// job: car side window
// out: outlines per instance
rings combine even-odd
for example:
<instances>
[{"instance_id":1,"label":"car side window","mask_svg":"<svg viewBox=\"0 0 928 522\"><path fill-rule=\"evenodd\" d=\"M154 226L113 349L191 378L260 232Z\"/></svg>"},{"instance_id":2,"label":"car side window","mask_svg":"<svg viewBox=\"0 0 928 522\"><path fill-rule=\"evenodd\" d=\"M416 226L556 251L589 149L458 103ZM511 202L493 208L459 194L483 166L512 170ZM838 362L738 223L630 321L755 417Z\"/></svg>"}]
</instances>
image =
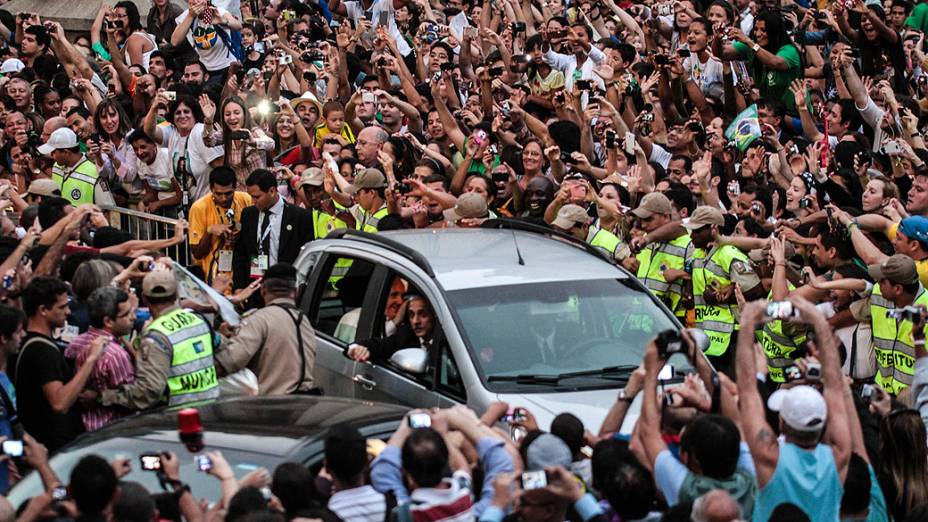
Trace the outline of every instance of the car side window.
<instances>
[{"instance_id":1,"label":"car side window","mask_svg":"<svg viewBox=\"0 0 928 522\"><path fill-rule=\"evenodd\" d=\"M365 260L342 256L331 256L327 261L317 283L317 292L322 294L312 323L317 330L348 344L355 340L363 302L374 272L375 265Z\"/></svg>"},{"instance_id":2,"label":"car side window","mask_svg":"<svg viewBox=\"0 0 928 522\"><path fill-rule=\"evenodd\" d=\"M437 370L437 390L443 394L456 399L462 402L466 402L466 391L464 385L463 380L450 348L447 342L441 342L442 347Z\"/></svg>"}]
</instances>

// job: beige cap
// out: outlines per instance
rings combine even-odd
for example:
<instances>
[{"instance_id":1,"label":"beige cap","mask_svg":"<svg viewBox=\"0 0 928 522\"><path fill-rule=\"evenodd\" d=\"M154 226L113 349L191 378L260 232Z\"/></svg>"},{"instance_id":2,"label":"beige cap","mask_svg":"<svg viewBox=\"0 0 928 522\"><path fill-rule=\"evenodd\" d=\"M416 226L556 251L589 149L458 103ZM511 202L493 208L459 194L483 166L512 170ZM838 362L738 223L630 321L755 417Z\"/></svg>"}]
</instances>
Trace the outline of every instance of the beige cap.
<instances>
[{"instance_id":1,"label":"beige cap","mask_svg":"<svg viewBox=\"0 0 928 522\"><path fill-rule=\"evenodd\" d=\"M698 206L695 210L684 227L690 230L695 230L707 225L723 226L725 222L722 212L717 208L709 206Z\"/></svg>"},{"instance_id":2,"label":"beige cap","mask_svg":"<svg viewBox=\"0 0 928 522\"><path fill-rule=\"evenodd\" d=\"M579 224L587 224L590 218L585 209L577 205L572 204L568 204L561 207L556 218L552 223L553 226L563 230L569 230Z\"/></svg>"},{"instance_id":3,"label":"beige cap","mask_svg":"<svg viewBox=\"0 0 928 522\"><path fill-rule=\"evenodd\" d=\"M61 196L60 187L54 180L46 178L33 180L28 187L27 193L35 195L50 197L55 196Z\"/></svg>"},{"instance_id":4,"label":"beige cap","mask_svg":"<svg viewBox=\"0 0 928 522\"><path fill-rule=\"evenodd\" d=\"M322 105L314 94L308 91L297 98L295 98L290 101L291 106L295 111L302 103L310 103L314 105L318 112L321 117L322 113Z\"/></svg>"},{"instance_id":5,"label":"beige cap","mask_svg":"<svg viewBox=\"0 0 928 522\"><path fill-rule=\"evenodd\" d=\"M171 271L165 270L156 270L146 275L143 280L142 285L142 292L145 297L161 298L173 296L177 293L177 284L175 276Z\"/></svg>"},{"instance_id":6,"label":"beige cap","mask_svg":"<svg viewBox=\"0 0 928 522\"><path fill-rule=\"evenodd\" d=\"M355 193L361 189L370 189L385 188L387 185L387 180L385 176L380 170L372 168L367 168L357 174L356 175L352 184L347 191L349 193Z\"/></svg>"},{"instance_id":7,"label":"beige cap","mask_svg":"<svg viewBox=\"0 0 928 522\"><path fill-rule=\"evenodd\" d=\"M670 200L663 193L657 192L653 192L644 196L640 202L638 207L632 212L636 217L643 218L648 218L655 214L660 215L668 215L672 214L672 206Z\"/></svg>"},{"instance_id":8,"label":"beige cap","mask_svg":"<svg viewBox=\"0 0 928 522\"><path fill-rule=\"evenodd\" d=\"M877 282L883 279L887 279L893 283L906 285L917 282L919 279L915 261L909 256L901 254L891 256L881 263L868 266L869 275Z\"/></svg>"},{"instance_id":9,"label":"beige cap","mask_svg":"<svg viewBox=\"0 0 928 522\"><path fill-rule=\"evenodd\" d=\"M317 186L322 186L324 182L324 175L321 169L317 167L310 167L303 171L297 187L301 188L306 185Z\"/></svg>"},{"instance_id":10,"label":"beige cap","mask_svg":"<svg viewBox=\"0 0 928 522\"><path fill-rule=\"evenodd\" d=\"M458 198L454 207L449 209L444 210L444 216L446 220L453 223L464 218L480 218L487 217L488 213L488 208L486 200L483 196L477 193L472 192L463 194Z\"/></svg>"}]
</instances>

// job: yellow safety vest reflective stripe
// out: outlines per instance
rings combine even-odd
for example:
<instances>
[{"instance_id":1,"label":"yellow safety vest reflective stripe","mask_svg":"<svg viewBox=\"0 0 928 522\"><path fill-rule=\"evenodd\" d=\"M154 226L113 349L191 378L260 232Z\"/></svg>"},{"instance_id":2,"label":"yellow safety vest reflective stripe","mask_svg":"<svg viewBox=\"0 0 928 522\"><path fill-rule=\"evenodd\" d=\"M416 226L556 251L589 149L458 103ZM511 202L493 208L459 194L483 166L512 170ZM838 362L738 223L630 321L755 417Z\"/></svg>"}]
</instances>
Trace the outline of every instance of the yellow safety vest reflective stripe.
<instances>
[{"instance_id":1,"label":"yellow safety vest reflective stripe","mask_svg":"<svg viewBox=\"0 0 928 522\"><path fill-rule=\"evenodd\" d=\"M66 169L58 163L53 164L52 178L58 185L61 191L61 196L75 206L94 202L94 191L99 175L96 167L91 160L83 158L73 170L66 174Z\"/></svg>"},{"instance_id":2,"label":"yellow safety vest reflective stripe","mask_svg":"<svg viewBox=\"0 0 928 522\"><path fill-rule=\"evenodd\" d=\"M605 252L611 260L615 260L615 252L620 243L619 238L612 233L603 229L596 227L591 227L590 231L592 236L588 241L589 244Z\"/></svg>"},{"instance_id":3,"label":"yellow safety vest reflective stripe","mask_svg":"<svg viewBox=\"0 0 928 522\"><path fill-rule=\"evenodd\" d=\"M656 243L641 251L637 256L640 263L637 273L639 280L678 317L685 317L686 311L681 305L684 287L684 280L680 279L672 283L667 282L663 274L665 269L683 270L687 259L693 256L695 250L691 238L687 233L669 242Z\"/></svg>"},{"instance_id":4,"label":"yellow safety vest reflective stripe","mask_svg":"<svg viewBox=\"0 0 928 522\"><path fill-rule=\"evenodd\" d=\"M914 376L915 352L912 336L912 322L908 320L897 320L887 316L887 311L896 307L893 303L883 297L878 284L873 287L870 300L872 339L878 370L875 376L875 382L887 392L894 395L911 385ZM928 307L928 292L920 286L912 305L922 305Z\"/></svg>"},{"instance_id":5,"label":"yellow safety vest reflective stripe","mask_svg":"<svg viewBox=\"0 0 928 522\"><path fill-rule=\"evenodd\" d=\"M758 341L762 346L767 359L768 375L773 382L781 383L786 381L782 369L795 365L795 359L792 355L807 338L805 334L790 337L785 335L782 320L776 320L764 324L763 330L758 330L755 334ZM772 299L772 290L768 295L768 300ZM795 289L794 285L788 284L790 290Z\"/></svg>"},{"instance_id":6,"label":"yellow safety vest reflective stripe","mask_svg":"<svg viewBox=\"0 0 928 522\"><path fill-rule=\"evenodd\" d=\"M734 246L725 245L714 248L708 253L698 248L694 256L692 277L697 326L705 331L709 338L710 344L705 353L712 356L719 356L724 354L728 348L732 333L738 329L734 317L735 305L728 304L718 305L707 304L704 297L705 292L708 287L716 289L731 285L730 272L731 264L736 260L747 262L747 256Z\"/></svg>"},{"instance_id":7,"label":"yellow safety vest reflective stripe","mask_svg":"<svg viewBox=\"0 0 928 522\"><path fill-rule=\"evenodd\" d=\"M378 225L380 220L389 214L388 207L384 206L372 214L370 214L361 209L362 217L357 223L357 229L369 233L378 233Z\"/></svg>"},{"instance_id":8,"label":"yellow safety vest reflective stripe","mask_svg":"<svg viewBox=\"0 0 928 522\"><path fill-rule=\"evenodd\" d=\"M201 318L192 312L178 308L153 320L142 334L157 332L168 339L172 351L171 366L168 373L166 395L168 405L173 406L201 400L214 399L219 396L218 379L213 358L213 341L209 325Z\"/></svg>"},{"instance_id":9,"label":"yellow safety vest reflective stripe","mask_svg":"<svg viewBox=\"0 0 928 522\"><path fill-rule=\"evenodd\" d=\"M321 239L326 237L331 232L337 229L347 228L347 224L341 220L337 218L319 210L313 209L312 211L312 215L314 234L314 239Z\"/></svg>"}]
</instances>

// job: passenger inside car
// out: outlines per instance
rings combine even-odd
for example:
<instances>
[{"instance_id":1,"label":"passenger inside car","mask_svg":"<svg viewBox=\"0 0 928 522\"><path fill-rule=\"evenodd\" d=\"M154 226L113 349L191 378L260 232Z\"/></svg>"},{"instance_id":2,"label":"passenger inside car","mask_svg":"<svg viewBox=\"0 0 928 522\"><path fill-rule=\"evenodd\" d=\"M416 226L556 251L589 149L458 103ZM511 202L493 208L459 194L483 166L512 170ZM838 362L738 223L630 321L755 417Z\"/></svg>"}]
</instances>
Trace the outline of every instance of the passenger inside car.
<instances>
[{"instance_id":1,"label":"passenger inside car","mask_svg":"<svg viewBox=\"0 0 928 522\"><path fill-rule=\"evenodd\" d=\"M418 347L429 351L436 339L437 321L433 310L427 299L419 295L413 294L407 296L398 311L402 306L406 306L406 320L398 326L393 334L361 341L350 345L347 352L348 357L360 362L371 360L377 362L387 361L396 351L406 348Z\"/></svg>"},{"instance_id":2,"label":"passenger inside car","mask_svg":"<svg viewBox=\"0 0 928 522\"><path fill-rule=\"evenodd\" d=\"M397 331L397 327L404 319L406 310L405 306L407 302L403 297L406 292L407 284L401 277L397 276L393 280L384 307L384 329L385 335L392 335ZM356 332L362 309L358 307L348 312L340 319L335 331L335 337L347 343L355 341Z\"/></svg>"}]
</instances>

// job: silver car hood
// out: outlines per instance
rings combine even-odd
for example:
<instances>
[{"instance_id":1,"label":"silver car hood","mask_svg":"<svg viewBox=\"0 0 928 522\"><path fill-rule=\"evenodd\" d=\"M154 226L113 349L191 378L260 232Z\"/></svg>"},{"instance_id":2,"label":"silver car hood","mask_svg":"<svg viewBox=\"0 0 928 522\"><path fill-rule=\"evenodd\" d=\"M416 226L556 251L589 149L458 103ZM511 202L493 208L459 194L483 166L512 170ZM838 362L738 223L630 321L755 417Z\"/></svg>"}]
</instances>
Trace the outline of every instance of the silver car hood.
<instances>
[{"instance_id":1,"label":"silver car hood","mask_svg":"<svg viewBox=\"0 0 928 522\"><path fill-rule=\"evenodd\" d=\"M550 427L552 420L560 413L568 412L578 417L586 429L595 434L599 432L600 427L608 412L615 402L618 389L599 389L586 391L528 394L498 394L499 400L506 402L513 408L522 407L529 409L535 417L540 429L547 431ZM639 415L641 399L639 395L635 400L627 412L620 431L623 434L630 434Z\"/></svg>"}]
</instances>

